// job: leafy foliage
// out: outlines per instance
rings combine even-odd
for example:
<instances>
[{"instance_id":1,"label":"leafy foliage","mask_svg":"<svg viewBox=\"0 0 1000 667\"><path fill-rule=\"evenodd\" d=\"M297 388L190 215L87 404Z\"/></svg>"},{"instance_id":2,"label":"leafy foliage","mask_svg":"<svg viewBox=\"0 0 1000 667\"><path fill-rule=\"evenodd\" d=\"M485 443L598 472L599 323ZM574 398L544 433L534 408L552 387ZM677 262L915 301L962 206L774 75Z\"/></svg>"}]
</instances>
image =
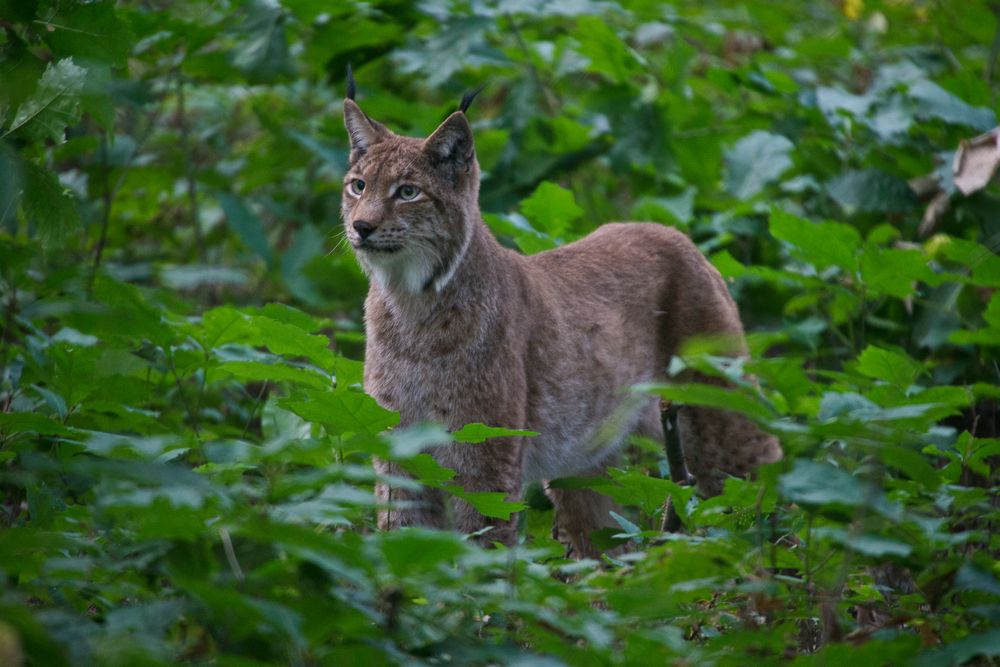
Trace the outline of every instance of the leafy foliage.
<instances>
[{"instance_id":1,"label":"leafy foliage","mask_svg":"<svg viewBox=\"0 0 1000 667\"><path fill-rule=\"evenodd\" d=\"M952 156L962 140L996 126L996 3L979 1L709 2L308 2L0 2L0 647L1 664L675 664L987 664L998 656L997 355L1000 338L1000 201L995 185L964 197L952 183ZM676 401L738 410L781 437L787 457L708 500L669 480L661 444L638 439L605 478L554 480L561 488L592 488L624 505L598 542L612 549L602 562L568 560L551 535L552 509L536 487L519 503L463 489L425 450L450 441L469 448L513 432L504 424L472 424L452 434L433 424L406 429L361 390L363 277L339 236L337 214L347 148L338 110L347 62L353 62L366 111L403 133L426 134L480 81L489 85L473 107L485 218L503 243L534 253L574 240L605 221L648 218L689 232L730 284L750 333L753 359L734 362L692 347L670 365L731 379L733 390L665 383L634 388ZM496 517L522 511L522 544L484 551L453 532L409 529L383 534L375 531L372 455L393 460L412 476L393 483L432 486ZM668 498L687 526L681 535L659 530Z\"/></svg>"}]
</instances>

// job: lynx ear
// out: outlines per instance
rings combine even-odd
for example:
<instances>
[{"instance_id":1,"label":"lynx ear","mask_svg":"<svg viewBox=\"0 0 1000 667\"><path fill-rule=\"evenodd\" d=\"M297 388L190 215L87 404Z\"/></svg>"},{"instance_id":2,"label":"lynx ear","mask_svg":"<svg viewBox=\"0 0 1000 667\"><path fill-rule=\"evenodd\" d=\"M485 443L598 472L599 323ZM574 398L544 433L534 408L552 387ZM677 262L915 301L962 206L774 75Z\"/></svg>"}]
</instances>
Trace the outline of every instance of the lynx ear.
<instances>
[{"instance_id":1,"label":"lynx ear","mask_svg":"<svg viewBox=\"0 0 1000 667\"><path fill-rule=\"evenodd\" d=\"M384 126L368 117L352 99L344 99L344 121L350 140L351 154L349 160L353 162L367 151L370 147L386 138L390 133Z\"/></svg>"},{"instance_id":2,"label":"lynx ear","mask_svg":"<svg viewBox=\"0 0 1000 667\"><path fill-rule=\"evenodd\" d=\"M424 142L424 150L434 161L451 165L464 171L468 171L475 159L474 143L471 126L463 112L457 111L450 115Z\"/></svg>"}]
</instances>

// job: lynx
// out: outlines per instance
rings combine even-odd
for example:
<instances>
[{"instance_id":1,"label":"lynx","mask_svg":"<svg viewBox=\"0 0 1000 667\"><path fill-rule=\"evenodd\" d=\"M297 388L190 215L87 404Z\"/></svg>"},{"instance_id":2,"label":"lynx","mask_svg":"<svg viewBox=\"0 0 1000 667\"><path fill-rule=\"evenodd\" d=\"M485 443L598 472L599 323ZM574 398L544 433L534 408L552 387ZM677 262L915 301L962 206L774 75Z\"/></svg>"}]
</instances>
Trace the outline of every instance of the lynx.
<instances>
[{"instance_id":1,"label":"lynx","mask_svg":"<svg viewBox=\"0 0 1000 667\"><path fill-rule=\"evenodd\" d=\"M402 426L433 421L452 429L474 422L538 432L536 437L497 438L482 446L438 446L432 456L456 472L456 481L468 490L501 492L517 500L526 482L602 474L631 433L664 438L656 399L644 399L641 408L629 410L629 387L637 383L664 380L671 357L688 337L704 335L730 336L733 356L744 355L743 332L736 306L718 272L682 232L654 223L608 223L579 241L528 257L500 245L483 222L478 203L480 172L466 110L470 97L426 139L399 136L366 115L355 102L352 78L343 106L350 143L349 168L344 181L342 212L347 237L371 283L364 308L367 337L364 387L382 406L400 413ZM702 495L718 494L725 476L748 474L756 466L782 457L777 440L740 415L699 407L682 407L676 420L685 457ZM599 553L587 537L593 530L612 525L613 501L591 490L546 489L556 508L554 530L578 558ZM381 529L412 525L445 527L447 513L444 496L432 489L419 493L378 484ZM516 541L516 522L486 518L465 502L455 500L451 512L457 529L509 545ZM377 461L378 472L401 474L393 463Z\"/></svg>"}]
</instances>

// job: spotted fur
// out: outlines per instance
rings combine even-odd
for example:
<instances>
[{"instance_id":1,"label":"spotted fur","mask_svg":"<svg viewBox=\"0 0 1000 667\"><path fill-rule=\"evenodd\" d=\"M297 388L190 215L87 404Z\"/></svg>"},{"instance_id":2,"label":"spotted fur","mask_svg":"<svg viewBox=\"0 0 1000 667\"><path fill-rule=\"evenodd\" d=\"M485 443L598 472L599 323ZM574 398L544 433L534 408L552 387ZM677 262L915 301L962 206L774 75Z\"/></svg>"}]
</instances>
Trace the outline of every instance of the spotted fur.
<instances>
[{"instance_id":1,"label":"spotted fur","mask_svg":"<svg viewBox=\"0 0 1000 667\"><path fill-rule=\"evenodd\" d=\"M482 220L478 205L479 173L471 128L463 112L455 112L427 139L398 136L366 116L352 99L344 102L345 123L351 140L350 167L346 176L342 211L346 234L371 282L364 310L367 335L365 389L384 406L400 412L402 426L433 420L454 429L473 422L538 431L535 438L499 438L480 446L442 446L432 454L457 473L456 481L468 490L501 492L511 499L519 498L524 482L600 473L615 457L629 432L663 438L656 402L628 393L634 383L664 379L667 365L683 341L697 335L730 336L733 356L745 354L738 311L721 277L684 234L652 223L607 224L575 243L527 258L498 244ZM703 494L719 493L726 474L744 475L761 463L781 458L779 443L741 416L704 408L683 407L678 421L687 460ZM548 490L556 506L556 530L580 556L597 553L587 537L592 530L611 525L611 503L589 490ZM416 494L381 483L377 489L382 529L408 525L445 526L445 500L434 490ZM453 507L454 524L465 533L492 527L483 539L512 544L516 538L515 522L486 518L462 501ZM405 201L403 185L420 189L417 197ZM380 473L400 473L392 464L378 462Z\"/></svg>"}]
</instances>

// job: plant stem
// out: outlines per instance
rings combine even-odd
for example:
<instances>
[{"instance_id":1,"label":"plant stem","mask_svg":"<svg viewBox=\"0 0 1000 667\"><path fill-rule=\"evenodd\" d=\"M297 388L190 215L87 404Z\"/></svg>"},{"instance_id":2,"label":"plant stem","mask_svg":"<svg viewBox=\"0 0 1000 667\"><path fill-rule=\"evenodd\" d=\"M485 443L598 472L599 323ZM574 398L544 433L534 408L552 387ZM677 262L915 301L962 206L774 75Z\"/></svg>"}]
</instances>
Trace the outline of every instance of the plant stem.
<instances>
[{"instance_id":1,"label":"plant stem","mask_svg":"<svg viewBox=\"0 0 1000 667\"><path fill-rule=\"evenodd\" d=\"M197 183L194 171L194 162L190 147L190 133L188 119L186 113L186 107L183 74L182 76L179 66L175 72L178 116L181 136L181 150L184 157L187 188L189 218L193 230L197 254L200 261L205 262L205 248L202 239L197 191Z\"/></svg>"},{"instance_id":2,"label":"plant stem","mask_svg":"<svg viewBox=\"0 0 1000 667\"><path fill-rule=\"evenodd\" d=\"M110 168L108 163L107 146L107 133L103 132L101 137L100 150L102 189L102 215L100 233L95 247L93 262L87 284L86 292L88 297L91 295L94 281L100 266L107 237L113 199L109 176Z\"/></svg>"}]
</instances>

